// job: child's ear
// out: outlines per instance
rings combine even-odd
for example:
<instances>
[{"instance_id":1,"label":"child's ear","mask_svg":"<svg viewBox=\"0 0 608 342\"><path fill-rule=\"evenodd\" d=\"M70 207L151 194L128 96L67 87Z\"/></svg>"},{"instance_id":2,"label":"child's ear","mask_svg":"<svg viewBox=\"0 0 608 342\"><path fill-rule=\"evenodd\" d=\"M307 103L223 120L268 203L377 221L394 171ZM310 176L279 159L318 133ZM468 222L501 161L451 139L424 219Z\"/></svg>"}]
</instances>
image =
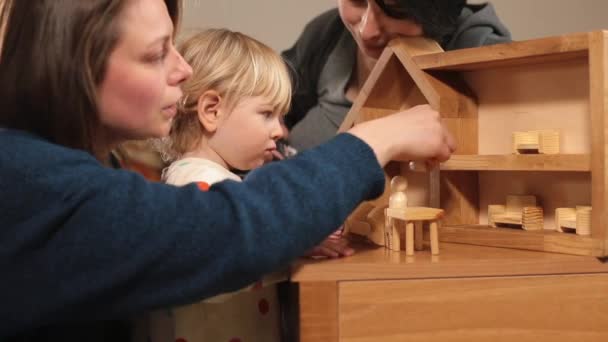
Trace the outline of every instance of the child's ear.
<instances>
[{"instance_id":1,"label":"child's ear","mask_svg":"<svg viewBox=\"0 0 608 342\"><path fill-rule=\"evenodd\" d=\"M222 100L221 96L217 91L213 90L206 91L199 97L197 109L199 121L208 132L213 132L217 129L220 116L220 108Z\"/></svg>"}]
</instances>

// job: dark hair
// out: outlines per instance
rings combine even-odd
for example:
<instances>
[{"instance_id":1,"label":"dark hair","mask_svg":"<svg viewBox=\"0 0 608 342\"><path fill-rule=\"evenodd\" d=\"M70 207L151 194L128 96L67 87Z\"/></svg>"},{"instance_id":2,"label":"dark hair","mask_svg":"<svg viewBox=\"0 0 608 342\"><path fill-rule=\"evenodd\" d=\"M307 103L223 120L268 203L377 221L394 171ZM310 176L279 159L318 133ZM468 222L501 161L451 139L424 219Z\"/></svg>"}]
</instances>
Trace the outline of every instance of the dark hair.
<instances>
[{"instance_id":1,"label":"dark hair","mask_svg":"<svg viewBox=\"0 0 608 342\"><path fill-rule=\"evenodd\" d=\"M108 59L120 36L119 17L127 1L123 0L38 0L34 1L6 0L0 16L0 28L5 27L0 58L0 127L18 129L30 132L61 145L85 150L95 154L97 150L97 139L102 130L98 120L97 88L104 78ZM171 16L177 27L182 0L165 0Z\"/></svg>"},{"instance_id":2,"label":"dark hair","mask_svg":"<svg viewBox=\"0 0 608 342\"><path fill-rule=\"evenodd\" d=\"M453 34L457 26L457 20L462 10L466 3L466 0L397 0L390 4L386 4L384 0L375 0L381 8L388 16L399 19L409 19L414 21L422 26L425 36L436 40L442 43L449 35Z\"/></svg>"}]
</instances>

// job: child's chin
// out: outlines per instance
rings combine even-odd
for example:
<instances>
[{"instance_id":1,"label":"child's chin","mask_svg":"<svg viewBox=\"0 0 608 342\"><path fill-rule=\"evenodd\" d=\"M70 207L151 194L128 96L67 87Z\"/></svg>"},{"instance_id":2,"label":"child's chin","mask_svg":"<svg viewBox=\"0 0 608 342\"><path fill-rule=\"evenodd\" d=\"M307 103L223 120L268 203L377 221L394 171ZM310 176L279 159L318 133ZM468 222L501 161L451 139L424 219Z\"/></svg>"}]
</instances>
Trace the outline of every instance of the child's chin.
<instances>
[{"instance_id":1,"label":"child's chin","mask_svg":"<svg viewBox=\"0 0 608 342\"><path fill-rule=\"evenodd\" d=\"M247 163L244 163L240 165L237 166L233 166L230 168L238 170L242 172L247 172L259 167L265 164L266 163L262 160L258 160L260 161L255 161Z\"/></svg>"},{"instance_id":2,"label":"child's chin","mask_svg":"<svg viewBox=\"0 0 608 342\"><path fill-rule=\"evenodd\" d=\"M264 159L260 159L253 162L247 166L247 170L252 170L256 168L260 167L267 163Z\"/></svg>"}]
</instances>

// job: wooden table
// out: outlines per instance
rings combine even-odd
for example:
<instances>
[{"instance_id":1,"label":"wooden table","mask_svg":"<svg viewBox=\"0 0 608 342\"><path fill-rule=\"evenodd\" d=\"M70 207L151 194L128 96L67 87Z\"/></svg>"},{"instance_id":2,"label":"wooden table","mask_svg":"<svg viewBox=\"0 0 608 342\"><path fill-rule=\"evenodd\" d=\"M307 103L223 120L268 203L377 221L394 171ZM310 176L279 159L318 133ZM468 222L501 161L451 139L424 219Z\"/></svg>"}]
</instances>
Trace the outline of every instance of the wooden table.
<instances>
[{"instance_id":1,"label":"wooden table","mask_svg":"<svg viewBox=\"0 0 608 342\"><path fill-rule=\"evenodd\" d=\"M565 341L571 342L608 341L608 265L595 258L446 243L442 243L440 256L431 256L430 251L422 251L411 257L384 249L361 245L354 256L337 260L303 261L293 266L292 281L299 284L300 342L443 341L514 341L518 342Z\"/></svg>"}]
</instances>

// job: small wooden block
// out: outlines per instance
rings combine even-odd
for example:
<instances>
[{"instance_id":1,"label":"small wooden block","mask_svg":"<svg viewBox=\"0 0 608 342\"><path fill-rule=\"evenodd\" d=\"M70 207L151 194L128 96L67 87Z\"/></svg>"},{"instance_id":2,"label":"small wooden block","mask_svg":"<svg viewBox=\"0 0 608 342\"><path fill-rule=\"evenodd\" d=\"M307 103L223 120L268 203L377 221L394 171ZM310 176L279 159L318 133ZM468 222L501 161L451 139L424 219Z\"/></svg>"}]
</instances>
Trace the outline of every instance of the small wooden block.
<instances>
[{"instance_id":1,"label":"small wooden block","mask_svg":"<svg viewBox=\"0 0 608 342\"><path fill-rule=\"evenodd\" d=\"M559 132L554 130L539 130L535 131L513 132L513 153L518 154L538 153L539 154L559 154L560 150L560 145Z\"/></svg>"},{"instance_id":2,"label":"small wooden block","mask_svg":"<svg viewBox=\"0 0 608 342\"><path fill-rule=\"evenodd\" d=\"M524 230L538 230L543 229L544 221L543 211L542 207L536 205L536 197L529 195L511 195L507 197L505 206L497 205L492 205L488 206L488 217L489 225L496 228L496 224L521 225Z\"/></svg>"},{"instance_id":3,"label":"small wooden block","mask_svg":"<svg viewBox=\"0 0 608 342\"><path fill-rule=\"evenodd\" d=\"M559 232L564 232L564 228L575 230L577 235L586 236L591 235L591 206L578 206L575 208L557 208L555 212L556 230Z\"/></svg>"},{"instance_id":4,"label":"small wooden block","mask_svg":"<svg viewBox=\"0 0 608 342\"><path fill-rule=\"evenodd\" d=\"M591 218L592 208L589 206L576 206L576 235L589 236L591 235Z\"/></svg>"},{"instance_id":5,"label":"small wooden block","mask_svg":"<svg viewBox=\"0 0 608 342\"><path fill-rule=\"evenodd\" d=\"M525 230L542 230L544 227L544 215L542 207L524 207L522 217L522 228Z\"/></svg>"},{"instance_id":6,"label":"small wooden block","mask_svg":"<svg viewBox=\"0 0 608 342\"><path fill-rule=\"evenodd\" d=\"M576 210L573 208L556 208L555 215L556 231L560 232L564 232L563 228L576 229Z\"/></svg>"}]
</instances>

